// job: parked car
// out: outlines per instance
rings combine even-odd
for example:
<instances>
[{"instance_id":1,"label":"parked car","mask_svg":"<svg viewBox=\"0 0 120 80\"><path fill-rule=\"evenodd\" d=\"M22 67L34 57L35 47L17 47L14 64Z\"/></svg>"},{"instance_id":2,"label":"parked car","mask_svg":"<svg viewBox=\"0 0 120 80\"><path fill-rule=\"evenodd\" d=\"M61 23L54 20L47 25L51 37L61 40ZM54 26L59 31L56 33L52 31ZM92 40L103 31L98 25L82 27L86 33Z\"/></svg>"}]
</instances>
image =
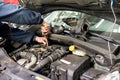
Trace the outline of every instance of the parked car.
<instances>
[{"instance_id":1,"label":"parked car","mask_svg":"<svg viewBox=\"0 0 120 80\"><path fill-rule=\"evenodd\" d=\"M0 48L0 80L120 80L119 65L120 67L120 36L119 38L120 33L120 29L119 10L120 1L118 0L110 0L112 1L106 0L51 0L19 0L20 4L25 7L29 8L35 11L42 13L43 17L45 20L47 22L51 25L50 34L51 35L47 36L49 41L49 46L46 46L42 44L24 44L0 38L0 44L4 46L3 48ZM32 25L18 25L20 29L32 31L34 28L30 26ZM13 24L15 26L19 24Z\"/></svg>"}]
</instances>

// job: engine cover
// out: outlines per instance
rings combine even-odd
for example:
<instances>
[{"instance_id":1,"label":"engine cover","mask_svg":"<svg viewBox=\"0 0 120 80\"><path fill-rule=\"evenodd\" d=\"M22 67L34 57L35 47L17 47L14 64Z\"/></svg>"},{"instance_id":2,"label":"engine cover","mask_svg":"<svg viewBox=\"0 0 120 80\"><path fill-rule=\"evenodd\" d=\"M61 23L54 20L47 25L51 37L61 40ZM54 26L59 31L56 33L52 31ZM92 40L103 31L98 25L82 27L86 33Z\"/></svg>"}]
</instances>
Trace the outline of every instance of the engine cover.
<instances>
[{"instance_id":1,"label":"engine cover","mask_svg":"<svg viewBox=\"0 0 120 80\"><path fill-rule=\"evenodd\" d=\"M51 79L54 80L78 80L80 75L82 75L83 72L90 68L90 61L89 57L86 56L82 57L81 57L74 55L70 54L72 55L68 55L60 60L58 60L55 62L51 64Z\"/></svg>"}]
</instances>

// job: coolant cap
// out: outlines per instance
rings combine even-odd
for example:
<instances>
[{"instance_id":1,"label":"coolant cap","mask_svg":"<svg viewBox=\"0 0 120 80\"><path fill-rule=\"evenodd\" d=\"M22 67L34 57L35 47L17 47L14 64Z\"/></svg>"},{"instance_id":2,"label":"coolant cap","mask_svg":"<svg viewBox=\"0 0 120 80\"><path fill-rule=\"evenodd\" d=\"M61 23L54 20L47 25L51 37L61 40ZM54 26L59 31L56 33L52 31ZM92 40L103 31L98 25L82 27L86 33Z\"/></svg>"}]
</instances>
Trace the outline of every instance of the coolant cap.
<instances>
[{"instance_id":1,"label":"coolant cap","mask_svg":"<svg viewBox=\"0 0 120 80\"><path fill-rule=\"evenodd\" d=\"M74 45L70 45L72 46L69 46L69 51L74 51L75 50L75 46Z\"/></svg>"}]
</instances>

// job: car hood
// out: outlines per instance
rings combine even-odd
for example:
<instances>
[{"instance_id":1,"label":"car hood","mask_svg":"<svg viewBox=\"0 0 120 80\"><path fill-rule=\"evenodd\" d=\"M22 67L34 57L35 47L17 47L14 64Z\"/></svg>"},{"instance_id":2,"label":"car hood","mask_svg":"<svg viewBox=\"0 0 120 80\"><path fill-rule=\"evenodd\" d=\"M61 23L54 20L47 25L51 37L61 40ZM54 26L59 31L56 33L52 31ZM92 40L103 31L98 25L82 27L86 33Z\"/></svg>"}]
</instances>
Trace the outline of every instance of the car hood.
<instances>
[{"instance_id":1,"label":"car hood","mask_svg":"<svg viewBox=\"0 0 120 80\"><path fill-rule=\"evenodd\" d=\"M48 4L54 4L59 3L63 4L61 3L66 4L76 4L81 6L90 5L88 4L98 3L98 0L36 0L32 1L34 0L28 0L31 2L35 5L39 5ZM27 2L27 1L26 0L26 2Z\"/></svg>"},{"instance_id":2,"label":"car hood","mask_svg":"<svg viewBox=\"0 0 120 80\"><path fill-rule=\"evenodd\" d=\"M109 1L111 0L19 0L21 5L25 6L26 7L31 8L31 9L39 12L43 14L46 13L56 10L73 10L82 12L92 15L102 18L106 19L110 21L114 21L114 18L113 13L111 9L111 1L113 0ZM117 17L117 23L120 24L120 9L119 9L120 7L119 0L114 0L113 2L113 6L115 13Z\"/></svg>"}]
</instances>

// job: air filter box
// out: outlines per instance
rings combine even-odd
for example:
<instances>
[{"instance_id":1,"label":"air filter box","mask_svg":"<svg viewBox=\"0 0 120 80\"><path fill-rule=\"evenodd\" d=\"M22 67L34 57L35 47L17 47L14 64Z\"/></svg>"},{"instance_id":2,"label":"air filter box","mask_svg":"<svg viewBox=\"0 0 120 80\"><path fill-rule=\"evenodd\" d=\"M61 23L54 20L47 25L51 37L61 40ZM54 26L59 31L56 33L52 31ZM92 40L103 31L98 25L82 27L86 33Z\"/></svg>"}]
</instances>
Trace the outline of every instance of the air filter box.
<instances>
[{"instance_id":1,"label":"air filter box","mask_svg":"<svg viewBox=\"0 0 120 80\"><path fill-rule=\"evenodd\" d=\"M86 70L90 68L90 58L87 56L81 57L71 54L72 55L68 55L64 57L60 60L58 60L52 63L51 66L51 79L54 80L79 80L80 76L81 74L82 76L82 73L86 71Z\"/></svg>"}]
</instances>

